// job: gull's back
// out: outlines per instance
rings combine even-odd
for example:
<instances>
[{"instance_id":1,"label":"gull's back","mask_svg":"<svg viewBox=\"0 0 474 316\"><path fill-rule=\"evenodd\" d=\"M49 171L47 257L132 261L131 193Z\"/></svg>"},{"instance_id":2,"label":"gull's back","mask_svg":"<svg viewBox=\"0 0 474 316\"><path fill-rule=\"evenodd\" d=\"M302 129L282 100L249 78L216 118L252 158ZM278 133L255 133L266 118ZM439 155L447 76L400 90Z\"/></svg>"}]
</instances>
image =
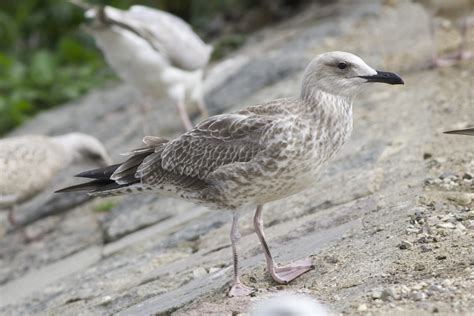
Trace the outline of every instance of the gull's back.
<instances>
[{"instance_id":1,"label":"gull's back","mask_svg":"<svg viewBox=\"0 0 474 316\"><path fill-rule=\"evenodd\" d=\"M193 71L198 70L206 66L209 60L212 47L205 44L186 22L178 17L162 11L143 6L135 5L124 11L107 5L104 9L105 15L110 24L92 31L102 48L106 54L120 53L128 54L132 57L142 53L146 49L162 58L167 62L162 66L172 66L183 71ZM121 48L117 45L126 46L127 41L133 51L114 51ZM97 14L96 9L91 9L85 14L91 18ZM116 38L111 34L107 34L107 30L115 32ZM130 63L137 60L130 57Z\"/></svg>"},{"instance_id":2,"label":"gull's back","mask_svg":"<svg viewBox=\"0 0 474 316\"><path fill-rule=\"evenodd\" d=\"M125 12L125 16L135 19L146 31L150 33L150 39L154 41L163 48L165 53L175 67L185 70L192 71L205 67L209 61L212 50L211 46L205 44L186 22L180 18L166 12L150 8L145 6L135 5Z\"/></svg>"}]
</instances>

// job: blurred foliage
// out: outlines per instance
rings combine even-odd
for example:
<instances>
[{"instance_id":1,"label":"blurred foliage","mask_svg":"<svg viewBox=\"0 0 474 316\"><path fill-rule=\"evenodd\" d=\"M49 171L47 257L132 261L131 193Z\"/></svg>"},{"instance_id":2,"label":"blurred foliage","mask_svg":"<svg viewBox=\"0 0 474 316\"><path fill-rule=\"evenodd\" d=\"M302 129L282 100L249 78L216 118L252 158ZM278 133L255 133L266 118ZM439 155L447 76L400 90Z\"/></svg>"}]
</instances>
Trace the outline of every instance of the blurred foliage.
<instances>
[{"instance_id":1,"label":"blurred foliage","mask_svg":"<svg viewBox=\"0 0 474 316\"><path fill-rule=\"evenodd\" d=\"M41 110L47 109L76 98L94 87L98 87L107 80L114 78L112 71L106 66L101 54L95 47L93 39L82 31L80 26L83 21L83 10L64 0L0 0L0 135L4 134ZM198 30L204 30L215 15L240 17L234 12L243 12L258 5L267 6L269 2L274 3L281 0L210 0L160 0L150 1L117 0L99 1L88 1L93 4L105 4L125 9L134 4L142 4L165 10L180 16L187 20ZM236 34L217 42L216 57L220 57L243 43L244 36Z\"/></svg>"},{"instance_id":2,"label":"blurred foliage","mask_svg":"<svg viewBox=\"0 0 474 316\"><path fill-rule=\"evenodd\" d=\"M246 37L241 34L232 34L234 35L229 35L221 37L213 43L213 47L214 47L211 58L213 60L217 60L222 58L227 55L231 52L237 49L245 43Z\"/></svg>"},{"instance_id":3,"label":"blurred foliage","mask_svg":"<svg viewBox=\"0 0 474 316\"><path fill-rule=\"evenodd\" d=\"M110 212L113 208L117 206L117 201L107 200L106 201L102 201L95 206L94 208L94 212L97 213L105 213Z\"/></svg>"},{"instance_id":4,"label":"blurred foliage","mask_svg":"<svg viewBox=\"0 0 474 316\"><path fill-rule=\"evenodd\" d=\"M83 19L83 12L67 2L62 0L39 0L19 1L1 0L0 9L0 134L6 133L29 117L42 110L47 109L77 97L92 88L98 86L107 79L113 78L113 74L105 67L101 56L95 48L92 39L82 32L79 27Z\"/></svg>"}]
</instances>

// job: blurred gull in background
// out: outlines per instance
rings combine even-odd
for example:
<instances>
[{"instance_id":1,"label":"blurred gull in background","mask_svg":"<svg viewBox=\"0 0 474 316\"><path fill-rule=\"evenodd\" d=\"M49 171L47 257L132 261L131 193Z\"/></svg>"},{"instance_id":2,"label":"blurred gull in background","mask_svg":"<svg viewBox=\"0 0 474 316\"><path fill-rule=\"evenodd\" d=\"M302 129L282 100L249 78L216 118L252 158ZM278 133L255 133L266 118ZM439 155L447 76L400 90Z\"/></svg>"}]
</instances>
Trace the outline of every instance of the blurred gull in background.
<instances>
[{"instance_id":1,"label":"blurred gull in background","mask_svg":"<svg viewBox=\"0 0 474 316\"><path fill-rule=\"evenodd\" d=\"M450 55L440 57L437 51L437 47L434 47L432 62L433 66L439 67L450 66L462 60L468 59L472 57L472 53L466 50L468 39L468 28L469 24L472 24L474 16L474 0L416 0L423 4L431 14L432 18L431 28L432 36L435 37L435 24L434 20L435 16L440 16L448 19L452 22L453 21L457 24L456 19L461 19L460 28L461 41L456 52Z\"/></svg>"},{"instance_id":2,"label":"blurred gull in background","mask_svg":"<svg viewBox=\"0 0 474 316\"><path fill-rule=\"evenodd\" d=\"M185 21L180 18L166 12L144 6L135 5L124 11L110 6L101 6L93 7L76 0L72 2L84 8L88 8L85 15L90 22L87 28L88 32L94 37L98 45L103 52L108 63L124 81L135 87L146 97L150 98L154 102L164 97L170 98L176 105L182 122L186 129L192 129L192 124L187 112L188 106L196 106L204 117L208 115L204 101L203 82L204 69L209 62L212 46L206 45Z\"/></svg>"},{"instance_id":3,"label":"blurred gull in background","mask_svg":"<svg viewBox=\"0 0 474 316\"><path fill-rule=\"evenodd\" d=\"M79 133L72 133L53 137L34 135L0 139L0 209L9 210L8 218L10 223L16 228L20 226L15 220L13 212L18 205L33 198L43 191L47 185L61 170L74 163L83 162L92 162L102 166L112 163L103 145L94 137ZM27 241L34 240L21 229Z\"/></svg>"}]
</instances>

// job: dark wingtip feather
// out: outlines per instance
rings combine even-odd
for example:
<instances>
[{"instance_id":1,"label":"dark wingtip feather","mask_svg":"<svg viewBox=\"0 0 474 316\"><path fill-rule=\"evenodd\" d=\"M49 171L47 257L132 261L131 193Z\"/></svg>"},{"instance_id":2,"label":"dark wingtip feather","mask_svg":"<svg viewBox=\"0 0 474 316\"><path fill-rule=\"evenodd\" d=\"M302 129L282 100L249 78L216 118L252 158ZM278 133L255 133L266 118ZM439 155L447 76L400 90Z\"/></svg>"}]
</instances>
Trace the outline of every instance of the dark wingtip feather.
<instances>
[{"instance_id":1,"label":"dark wingtip feather","mask_svg":"<svg viewBox=\"0 0 474 316\"><path fill-rule=\"evenodd\" d=\"M108 180L110 177L121 164L116 164L114 165L108 166L104 168L99 168L82 172L74 176L76 177L89 178L93 179Z\"/></svg>"},{"instance_id":2,"label":"dark wingtip feather","mask_svg":"<svg viewBox=\"0 0 474 316\"><path fill-rule=\"evenodd\" d=\"M114 183L113 181L109 180L95 180L93 181L92 181L68 187L54 191L54 193L58 193L75 192L87 191L91 192L96 190L106 185L108 185Z\"/></svg>"},{"instance_id":3,"label":"dark wingtip feather","mask_svg":"<svg viewBox=\"0 0 474 316\"><path fill-rule=\"evenodd\" d=\"M54 193L61 193L74 192L87 191L87 189L82 185L84 184L78 184L80 185L76 185L64 188L54 191Z\"/></svg>"},{"instance_id":4,"label":"dark wingtip feather","mask_svg":"<svg viewBox=\"0 0 474 316\"><path fill-rule=\"evenodd\" d=\"M474 128L469 128L467 129L456 130L446 131L443 133L447 134L454 134L463 135L474 136Z\"/></svg>"}]
</instances>

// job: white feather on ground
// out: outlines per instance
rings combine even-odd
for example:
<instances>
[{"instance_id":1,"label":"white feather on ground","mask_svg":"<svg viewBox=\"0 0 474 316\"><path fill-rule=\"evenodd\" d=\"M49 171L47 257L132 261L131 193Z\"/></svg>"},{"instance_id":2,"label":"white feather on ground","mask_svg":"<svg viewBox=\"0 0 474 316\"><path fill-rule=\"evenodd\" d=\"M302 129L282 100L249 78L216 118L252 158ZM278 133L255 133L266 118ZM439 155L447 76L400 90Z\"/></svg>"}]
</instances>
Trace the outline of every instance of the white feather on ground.
<instances>
[{"instance_id":1,"label":"white feather on ground","mask_svg":"<svg viewBox=\"0 0 474 316\"><path fill-rule=\"evenodd\" d=\"M253 316L325 316L329 315L325 307L310 296L298 294L300 295L284 293L286 294L283 294L264 299L256 304L253 308L250 315Z\"/></svg>"}]
</instances>

